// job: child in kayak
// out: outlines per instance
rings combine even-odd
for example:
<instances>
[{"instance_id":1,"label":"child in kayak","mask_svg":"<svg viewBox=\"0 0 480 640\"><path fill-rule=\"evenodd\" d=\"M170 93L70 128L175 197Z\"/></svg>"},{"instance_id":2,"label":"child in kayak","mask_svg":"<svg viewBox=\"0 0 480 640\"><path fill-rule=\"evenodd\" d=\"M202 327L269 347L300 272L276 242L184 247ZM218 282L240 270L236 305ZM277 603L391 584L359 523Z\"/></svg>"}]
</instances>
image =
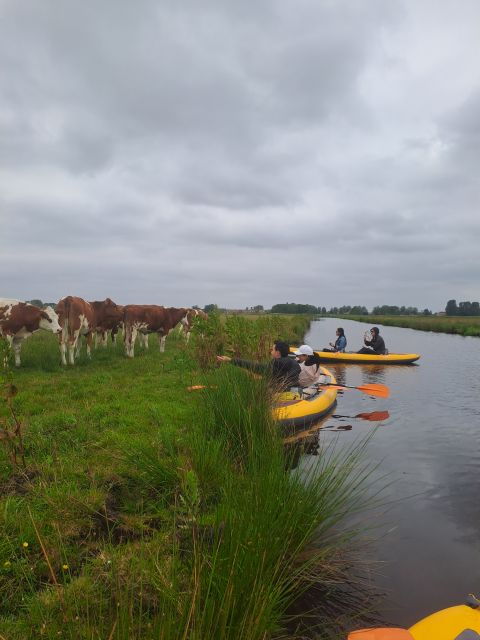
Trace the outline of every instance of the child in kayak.
<instances>
[{"instance_id":1,"label":"child in kayak","mask_svg":"<svg viewBox=\"0 0 480 640\"><path fill-rule=\"evenodd\" d=\"M379 355L383 355L386 353L386 349L385 344L383 338L379 335L379 331L378 327L372 327L370 331L371 332L367 332L364 338L364 342L366 346L361 348L357 353L362 354Z\"/></svg>"}]
</instances>

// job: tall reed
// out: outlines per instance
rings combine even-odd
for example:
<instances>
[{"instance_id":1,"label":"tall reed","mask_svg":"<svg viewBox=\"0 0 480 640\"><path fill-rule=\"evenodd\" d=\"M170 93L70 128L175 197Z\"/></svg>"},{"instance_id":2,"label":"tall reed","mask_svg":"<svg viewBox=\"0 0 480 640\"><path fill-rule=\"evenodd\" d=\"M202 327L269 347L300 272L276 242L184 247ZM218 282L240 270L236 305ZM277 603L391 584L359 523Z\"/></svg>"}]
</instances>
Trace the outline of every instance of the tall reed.
<instances>
[{"instance_id":1,"label":"tall reed","mask_svg":"<svg viewBox=\"0 0 480 640\"><path fill-rule=\"evenodd\" d=\"M191 605L184 623L184 637L193 639L208 638L223 640L245 638L252 640L272 637L281 631L286 608L313 579L319 584L332 580L332 559L354 532L348 531L339 532L335 528L347 515L358 509L362 501L363 490L370 473L361 463L363 444L342 455L325 451L306 473L285 473L285 461L280 435L271 417L270 392L264 380L253 379L242 371L227 367L217 374L217 390L211 390L204 395L197 428L192 437L192 468L202 480L199 487L204 487L205 458L222 471L218 486L209 488L210 499L216 494L217 505L207 531L192 525L190 542L191 574L187 592ZM215 461L210 455L215 450Z\"/></svg>"}]
</instances>

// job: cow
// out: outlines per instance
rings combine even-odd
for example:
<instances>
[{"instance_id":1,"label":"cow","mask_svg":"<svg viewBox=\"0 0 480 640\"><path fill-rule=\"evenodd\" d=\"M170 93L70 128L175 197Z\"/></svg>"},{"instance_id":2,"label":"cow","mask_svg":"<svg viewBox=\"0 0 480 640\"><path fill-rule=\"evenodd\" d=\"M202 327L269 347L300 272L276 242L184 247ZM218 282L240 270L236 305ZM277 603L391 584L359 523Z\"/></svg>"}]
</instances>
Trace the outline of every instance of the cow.
<instances>
[{"instance_id":1,"label":"cow","mask_svg":"<svg viewBox=\"0 0 480 640\"><path fill-rule=\"evenodd\" d=\"M90 303L81 298L72 296L67 296L59 301L56 307L60 325L62 330L59 338L60 342L61 361L63 365L67 364L66 357L67 345L68 343L69 362L72 366L76 357L78 357L80 350L80 338L83 334L86 338L87 348L87 356L91 358L92 334L96 327L94 309Z\"/></svg>"},{"instance_id":2,"label":"cow","mask_svg":"<svg viewBox=\"0 0 480 640\"><path fill-rule=\"evenodd\" d=\"M187 344L188 344L192 328L198 318L208 319L208 314L203 311L199 309L193 308L189 308L187 314L187 322L181 324L179 330L179 334L183 334L185 338Z\"/></svg>"},{"instance_id":3,"label":"cow","mask_svg":"<svg viewBox=\"0 0 480 640\"><path fill-rule=\"evenodd\" d=\"M60 332L61 329L56 312L49 306L43 309L31 304L11 299L0 298L0 336L5 337L14 353L16 367L20 366L21 362L20 355L22 342L36 331L42 329L56 333Z\"/></svg>"},{"instance_id":4,"label":"cow","mask_svg":"<svg viewBox=\"0 0 480 640\"><path fill-rule=\"evenodd\" d=\"M124 330L125 352L128 357L133 358L135 341L138 333L143 339L144 346L148 347L148 334L153 333L157 333L159 341L159 346L160 352L164 352L166 336L176 327L178 323L186 324L188 309L184 308L167 308L156 305L126 305L124 308Z\"/></svg>"},{"instance_id":5,"label":"cow","mask_svg":"<svg viewBox=\"0 0 480 640\"><path fill-rule=\"evenodd\" d=\"M102 301L90 301L89 303L94 310L95 318L95 347L100 336L103 347L107 347L108 333L109 331L115 344L117 334L119 329L123 324L123 306L115 304L109 297Z\"/></svg>"}]
</instances>

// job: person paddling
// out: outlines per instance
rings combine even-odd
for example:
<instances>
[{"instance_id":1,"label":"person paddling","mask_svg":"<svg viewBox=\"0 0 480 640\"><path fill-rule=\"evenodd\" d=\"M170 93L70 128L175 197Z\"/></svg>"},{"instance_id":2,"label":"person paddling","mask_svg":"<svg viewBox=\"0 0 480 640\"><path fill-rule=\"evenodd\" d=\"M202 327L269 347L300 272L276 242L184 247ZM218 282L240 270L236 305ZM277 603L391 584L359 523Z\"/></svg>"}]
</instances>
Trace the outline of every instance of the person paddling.
<instances>
[{"instance_id":1,"label":"person paddling","mask_svg":"<svg viewBox=\"0 0 480 640\"><path fill-rule=\"evenodd\" d=\"M362 354L379 355L383 355L386 353L386 349L385 344L383 338L379 335L379 331L378 327L372 327L370 331L365 333L364 342L366 346L361 348L357 353Z\"/></svg>"},{"instance_id":2,"label":"person paddling","mask_svg":"<svg viewBox=\"0 0 480 640\"><path fill-rule=\"evenodd\" d=\"M300 365L293 358L289 357L289 346L286 342L280 341L276 341L273 345L271 351L272 359L270 363L266 364L244 360L227 356L217 356L218 363L229 362L235 365L246 368L260 374L265 374L269 376L274 386L281 390L290 390L291 387L298 387L299 383Z\"/></svg>"},{"instance_id":3,"label":"person paddling","mask_svg":"<svg viewBox=\"0 0 480 640\"><path fill-rule=\"evenodd\" d=\"M335 343L329 343L331 348L325 348L321 351L328 352L345 352L347 344L347 340L343 328L339 327L336 331L336 337Z\"/></svg>"}]
</instances>

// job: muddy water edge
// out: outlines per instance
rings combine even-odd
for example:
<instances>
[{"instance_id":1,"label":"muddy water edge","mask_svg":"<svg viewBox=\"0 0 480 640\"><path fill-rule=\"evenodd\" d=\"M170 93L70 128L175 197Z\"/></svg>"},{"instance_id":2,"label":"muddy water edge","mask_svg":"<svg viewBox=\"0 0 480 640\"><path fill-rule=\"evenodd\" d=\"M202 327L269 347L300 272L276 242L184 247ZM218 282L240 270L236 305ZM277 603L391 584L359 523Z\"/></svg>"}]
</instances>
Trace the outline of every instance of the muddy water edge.
<instances>
[{"instance_id":1,"label":"muddy water edge","mask_svg":"<svg viewBox=\"0 0 480 640\"><path fill-rule=\"evenodd\" d=\"M354 391L340 395L334 415L353 416L362 412L388 410L390 417L379 425L366 453L372 466L379 465L379 473L388 475L383 496L385 507L381 516L375 519L376 533L371 552L373 559L382 563L372 577L374 587L385 592L379 612L385 622L407 626L434 611L462 602L468 593L480 594L480 338L431 333L378 325L390 352L416 352L422 355L416 366L351 365L329 366L340 383L351 385L378 383L389 385L391 392L389 399L372 398ZM321 349L334 340L336 327L343 326L348 342L347 350L355 351L362 346L366 325L358 322L328 318L313 322L305 341L313 347ZM376 425L360 419L329 417L319 432L320 444L327 444L335 437L339 446L350 446L355 439L365 437ZM299 464L309 465L309 456L305 455ZM353 426L339 433L333 429Z\"/></svg>"}]
</instances>

